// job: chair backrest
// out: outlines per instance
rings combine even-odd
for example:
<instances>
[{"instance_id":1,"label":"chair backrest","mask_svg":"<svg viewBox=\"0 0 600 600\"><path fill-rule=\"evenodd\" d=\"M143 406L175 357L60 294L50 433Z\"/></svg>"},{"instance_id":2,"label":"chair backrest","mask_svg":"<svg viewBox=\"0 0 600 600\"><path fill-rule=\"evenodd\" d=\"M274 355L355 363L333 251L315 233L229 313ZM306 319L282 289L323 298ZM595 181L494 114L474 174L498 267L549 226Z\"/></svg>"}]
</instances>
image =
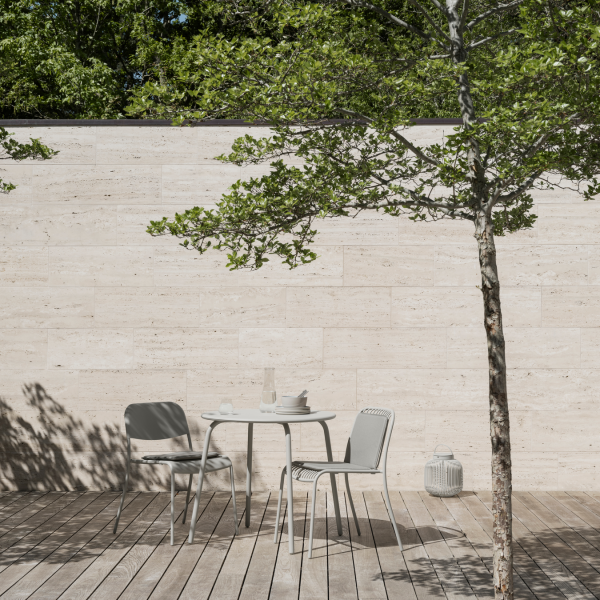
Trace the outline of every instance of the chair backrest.
<instances>
[{"instance_id":1,"label":"chair backrest","mask_svg":"<svg viewBox=\"0 0 600 600\"><path fill-rule=\"evenodd\" d=\"M187 435L189 440L189 430L187 421L184 411L178 404L170 402L133 403L125 409L125 425L128 438L147 440L162 440Z\"/></svg>"},{"instance_id":2,"label":"chair backrest","mask_svg":"<svg viewBox=\"0 0 600 600\"><path fill-rule=\"evenodd\" d=\"M356 417L346 450L345 462L372 469L378 468L382 453L386 456L394 420L394 411L390 409L373 407L367 407L359 412Z\"/></svg>"}]
</instances>

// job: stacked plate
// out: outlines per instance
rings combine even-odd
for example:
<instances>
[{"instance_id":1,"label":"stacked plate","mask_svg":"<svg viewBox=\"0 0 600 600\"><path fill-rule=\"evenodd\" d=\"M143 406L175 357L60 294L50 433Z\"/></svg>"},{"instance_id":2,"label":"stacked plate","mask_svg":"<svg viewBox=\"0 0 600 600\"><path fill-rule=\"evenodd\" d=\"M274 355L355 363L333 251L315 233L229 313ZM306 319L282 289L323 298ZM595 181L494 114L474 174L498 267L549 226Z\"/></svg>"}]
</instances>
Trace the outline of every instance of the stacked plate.
<instances>
[{"instance_id":1,"label":"stacked plate","mask_svg":"<svg viewBox=\"0 0 600 600\"><path fill-rule=\"evenodd\" d=\"M276 414L285 415L299 415L310 414L311 411L309 406L288 407L282 406L276 406L275 409Z\"/></svg>"}]
</instances>

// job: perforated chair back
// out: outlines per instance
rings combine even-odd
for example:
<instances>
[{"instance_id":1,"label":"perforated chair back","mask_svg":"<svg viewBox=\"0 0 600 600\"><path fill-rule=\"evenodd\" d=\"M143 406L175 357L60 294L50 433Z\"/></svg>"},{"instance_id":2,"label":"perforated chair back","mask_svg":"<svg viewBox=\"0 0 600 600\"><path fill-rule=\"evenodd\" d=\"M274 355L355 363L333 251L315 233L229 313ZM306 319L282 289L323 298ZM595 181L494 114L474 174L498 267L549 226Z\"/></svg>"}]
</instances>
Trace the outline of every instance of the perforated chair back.
<instances>
[{"instance_id":1,"label":"perforated chair back","mask_svg":"<svg viewBox=\"0 0 600 600\"><path fill-rule=\"evenodd\" d=\"M393 411L382 408L369 407L364 409L357 415L346 449L345 462L371 469L378 468L384 446L386 451L391 433L389 425L390 418L393 418Z\"/></svg>"},{"instance_id":2,"label":"perforated chair back","mask_svg":"<svg viewBox=\"0 0 600 600\"><path fill-rule=\"evenodd\" d=\"M125 425L128 438L147 440L161 440L173 438L189 434L189 428L185 414L180 405L170 402L156 402L152 403L138 403L129 405L125 411Z\"/></svg>"}]
</instances>

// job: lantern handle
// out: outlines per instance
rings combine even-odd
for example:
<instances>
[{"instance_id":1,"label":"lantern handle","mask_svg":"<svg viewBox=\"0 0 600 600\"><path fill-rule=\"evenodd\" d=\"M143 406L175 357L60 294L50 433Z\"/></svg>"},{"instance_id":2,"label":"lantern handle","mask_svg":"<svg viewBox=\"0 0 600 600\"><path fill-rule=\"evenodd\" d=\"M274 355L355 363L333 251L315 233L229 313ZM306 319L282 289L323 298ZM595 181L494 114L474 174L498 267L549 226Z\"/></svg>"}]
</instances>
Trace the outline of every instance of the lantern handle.
<instances>
[{"instance_id":1,"label":"lantern handle","mask_svg":"<svg viewBox=\"0 0 600 600\"><path fill-rule=\"evenodd\" d=\"M453 455L453 453L452 449L448 446L444 444L439 444L435 447L434 452L434 453L436 452L438 447L441 446L445 446Z\"/></svg>"}]
</instances>

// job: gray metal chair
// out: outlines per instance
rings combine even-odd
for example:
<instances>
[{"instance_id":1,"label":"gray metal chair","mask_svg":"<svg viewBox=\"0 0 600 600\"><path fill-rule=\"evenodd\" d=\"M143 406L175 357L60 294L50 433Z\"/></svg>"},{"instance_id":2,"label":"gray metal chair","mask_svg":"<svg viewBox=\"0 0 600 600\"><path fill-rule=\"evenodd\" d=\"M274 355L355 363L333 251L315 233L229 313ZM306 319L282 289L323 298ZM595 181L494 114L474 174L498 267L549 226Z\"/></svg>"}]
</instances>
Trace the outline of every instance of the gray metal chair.
<instances>
[{"instance_id":1,"label":"gray metal chair","mask_svg":"<svg viewBox=\"0 0 600 600\"><path fill-rule=\"evenodd\" d=\"M309 558L312 558L315 505L318 480L322 475L344 473L347 493L358 535L361 535L358 521L350 490L348 475L352 473L371 474L382 474L385 499L390 519L401 551L403 548L390 501L387 484L386 472L388 448L395 419L394 411L386 408L368 407L361 410L356 417L346 450L344 462L293 461L292 466L292 476L296 481L313 483L309 541ZM275 544L277 539L282 500L283 487L286 470L284 466L281 477L275 531ZM377 468L382 461L382 469Z\"/></svg>"},{"instance_id":2,"label":"gray metal chair","mask_svg":"<svg viewBox=\"0 0 600 600\"><path fill-rule=\"evenodd\" d=\"M181 457L193 451L191 438L187 421L184 411L179 405L171 402L157 402L155 403L138 403L129 405L125 411L125 423L127 438L127 457L126 474L123 491L114 526L113 533L116 533L129 481L131 463L153 465L165 465L169 467L171 472L171 545L174 545L174 518L175 474L189 474L189 482L187 490L186 504L183 518L185 524L193 476L196 472L201 477L206 473L229 468L232 494L232 500L236 535L238 531L238 524L234 482L233 466L229 458L215 453L209 453L205 460L204 471L202 471L203 460L199 457L193 460L181 460ZM188 438L189 452L179 452L161 453L161 460L131 459L131 439L152 440L172 439L184 435Z\"/></svg>"}]
</instances>

